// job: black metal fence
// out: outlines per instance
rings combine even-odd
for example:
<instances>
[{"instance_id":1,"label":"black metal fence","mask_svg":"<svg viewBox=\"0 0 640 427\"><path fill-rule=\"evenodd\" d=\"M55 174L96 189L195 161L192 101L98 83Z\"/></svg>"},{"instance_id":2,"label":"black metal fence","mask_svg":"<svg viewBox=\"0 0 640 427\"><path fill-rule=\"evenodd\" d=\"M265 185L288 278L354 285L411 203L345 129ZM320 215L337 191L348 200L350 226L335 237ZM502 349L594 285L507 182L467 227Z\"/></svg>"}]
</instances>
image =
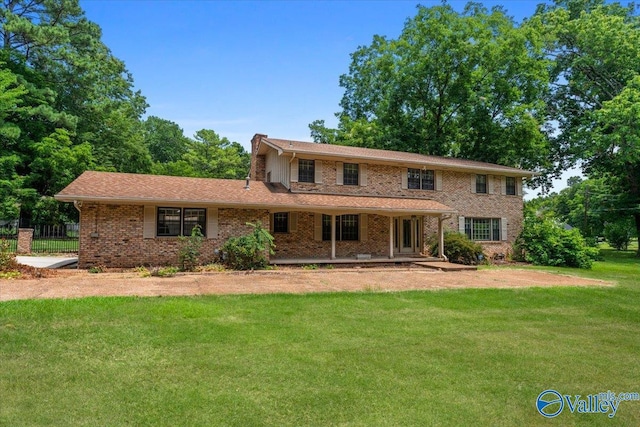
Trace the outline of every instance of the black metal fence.
<instances>
[{"instance_id":1,"label":"black metal fence","mask_svg":"<svg viewBox=\"0 0 640 427\"><path fill-rule=\"evenodd\" d=\"M62 225L37 225L33 227L34 231L31 249L33 253L74 253L78 252L79 242L79 224L66 224Z\"/></svg>"},{"instance_id":2,"label":"black metal fence","mask_svg":"<svg viewBox=\"0 0 640 427\"><path fill-rule=\"evenodd\" d=\"M0 241L6 241L8 244L8 250L11 252L16 252L17 248L18 228L17 226L18 224L17 220L11 221L0 220Z\"/></svg>"}]
</instances>

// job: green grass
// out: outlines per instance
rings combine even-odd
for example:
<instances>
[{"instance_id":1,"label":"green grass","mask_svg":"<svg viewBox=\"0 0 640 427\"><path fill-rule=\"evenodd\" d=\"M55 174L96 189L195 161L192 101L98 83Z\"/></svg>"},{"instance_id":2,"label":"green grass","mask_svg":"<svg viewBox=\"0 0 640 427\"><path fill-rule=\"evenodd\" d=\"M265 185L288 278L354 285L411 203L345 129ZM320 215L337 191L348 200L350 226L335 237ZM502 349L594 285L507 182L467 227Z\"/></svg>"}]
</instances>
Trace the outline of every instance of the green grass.
<instances>
[{"instance_id":1,"label":"green grass","mask_svg":"<svg viewBox=\"0 0 640 427\"><path fill-rule=\"evenodd\" d=\"M32 243L32 252L37 253L69 253L78 252L79 242L77 239L68 240L54 239L34 239Z\"/></svg>"},{"instance_id":2,"label":"green grass","mask_svg":"<svg viewBox=\"0 0 640 427\"><path fill-rule=\"evenodd\" d=\"M570 414L567 409L555 420L546 420L535 411L535 399L540 392L551 387L567 394L587 394L607 391L640 393L640 261L629 252L604 251L606 262L597 262L591 272L555 268L551 270L616 281L620 284L612 288L539 288L512 290L478 289L425 292L192 297L188 298L93 298L78 300L43 300L0 302L0 425L160 425L291 426L310 425L387 426L412 425L640 425L640 402L622 402L613 421L603 415Z\"/></svg>"}]
</instances>

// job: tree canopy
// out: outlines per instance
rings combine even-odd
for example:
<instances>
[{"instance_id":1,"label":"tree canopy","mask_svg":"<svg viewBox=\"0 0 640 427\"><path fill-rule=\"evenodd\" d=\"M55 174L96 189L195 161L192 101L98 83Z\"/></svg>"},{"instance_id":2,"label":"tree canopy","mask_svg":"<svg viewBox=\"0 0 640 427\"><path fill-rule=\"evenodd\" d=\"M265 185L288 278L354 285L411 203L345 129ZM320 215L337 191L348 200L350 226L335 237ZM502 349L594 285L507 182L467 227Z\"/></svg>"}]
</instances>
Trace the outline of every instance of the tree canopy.
<instances>
[{"instance_id":1,"label":"tree canopy","mask_svg":"<svg viewBox=\"0 0 640 427\"><path fill-rule=\"evenodd\" d=\"M375 36L371 45L358 48L351 56L352 60L348 74L340 76L340 84L345 90L341 103L342 111L338 113L339 128L333 131L325 128L322 120L311 123L312 137L318 142L329 142L438 155L455 156L533 169L540 167L546 163L547 141L544 128L545 110L544 98L548 87L548 62L542 55L543 40L537 32L517 26L501 7L489 10L476 3L469 3L462 12L457 12L448 4L428 8L419 5L416 16L407 21L400 36L396 39Z\"/></svg>"},{"instance_id":2,"label":"tree canopy","mask_svg":"<svg viewBox=\"0 0 640 427\"><path fill-rule=\"evenodd\" d=\"M190 171L192 176L245 177L249 167L248 156L239 144L223 140L216 155L216 167L202 168L197 157L198 141L187 138L175 123L155 117L143 118L147 105L144 95L134 88L133 78L122 61L115 57L101 39L101 28L86 18L77 0L1 0L0 5L0 219L13 219L20 215L22 222L47 221L61 222L73 219L78 213L69 206L61 208L50 198L86 169L142 173L164 173ZM174 170L171 166L177 162L185 162L186 166Z\"/></svg>"},{"instance_id":3,"label":"tree canopy","mask_svg":"<svg viewBox=\"0 0 640 427\"><path fill-rule=\"evenodd\" d=\"M581 166L586 176L596 181L606 181L618 215L634 219L636 234L640 233L640 46L640 22L635 5L601 0L557 0L551 4L541 4L534 15L516 24L501 6L488 10L477 3L468 3L462 12L456 12L448 3L432 7L419 6L416 15L406 21L403 31L397 40L375 35L370 45L359 47L352 55L348 73L340 77L340 86L344 88L337 130L328 128L321 119L309 124L313 141L460 157L539 171L541 175L528 184L548 190L551 179L572 166Z\"/></svg>"}]
</instances>

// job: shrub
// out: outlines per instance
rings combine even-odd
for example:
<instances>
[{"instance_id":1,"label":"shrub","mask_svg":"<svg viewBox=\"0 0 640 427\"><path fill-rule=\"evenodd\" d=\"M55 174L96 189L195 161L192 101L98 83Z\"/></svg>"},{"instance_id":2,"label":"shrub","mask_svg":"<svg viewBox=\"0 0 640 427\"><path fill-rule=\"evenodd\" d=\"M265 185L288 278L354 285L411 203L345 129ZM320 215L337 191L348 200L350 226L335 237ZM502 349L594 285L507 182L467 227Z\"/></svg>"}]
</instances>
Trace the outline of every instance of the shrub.
<instances>
[{"instance_id":1,"label":"shrub","mask_svg":"<svg viewBox=\"0 0 640 427\"><path fill-rule=\"evenodd\" d=\"M469 265L475 265L483 261L486 257L483 252L483 249L481 245L471 240L464 234L457 232L446 231L444 235L444 252L450 262L455 263ZM436 241L431 243L431 253L438 253L438 249L439 243Z\"/></svg>"},{"instance_id":2,"label":"shrub","mask_svg":"<svg viewBox=\"0 0 640 427\"><path fill-rule=\"evenodd\" d=\"M243 270L264 269L268 263L266 253L273 254L273 249L275 246L273 242L274 238L267 230L263 228L260 222L256 223L246 223L255 229L251 233L238 237L229 238L222 247L223 261L228 267L237 270Z\"/></svg>"},{"instance_id":3,"label":"shrub","mask_svg":"<svg viewBox=\"0 0 640 427\"><path fill-rule=\"evenodd\" d=\"M610 245L617 250L627 250L633 235L633 228L631 222L627 220L623 220L612 223L606 223L604 230L604 236L606 240Z\"/></svg>"},{"instance_id":4,"label":"shrub","mask_svg":"<svg viewBox=\"0 0 640 427\"><path fill-rule=\"evenodd\" d=\"M179 272L179 268L171 266L166 266L168 267L159 267L153 268L150 272L151 276L162 277L171 277L175 276L176 273Z\"/></svg>"},{"instance_id":5,"label":"shrub","mask_svg":"<svg viewBox=\"0 0 640 427\"><path fill-rule=\"evenodd\" d=\"M599 255L597 248L588 246L578 229L566 230L557 222L548 218L539 218L534 215L528 215L525 219L523 229L514 246L514 254L517 259L539 265L576 267L590 269L593 262Z\"/></svg>"},{"instance_id":6,"label":"shrub","mask_svg":"<svg viewBox=\"0 0 640 427\"><path fill-rule=\"evenodd\" d=\"M180 236L179 239L179 244L178 257L181 270L186 271L192 271L198 263L198 259L200 255L204 237L202 233L199 224L193 227L190 237Z\"/></svg>"},{"instance_id":7,"label":"shrub","mask_svg":"<svg viewBox=\"0 0 640 427\"><path fill-rule=\"evenodd\" d=\"M102 265L95 265L97 266L93 266L89 267L88 272L94 274L104 273L106 271L106 267Z\"/></svg>"},{"instance_id":8,"label":"shrub","mask_svg":"<svg viewBox=\"0 0 640 427\"><path fill-rule=\"evenodd\" d=\"M6 272L13 271L17 269L17 263L15 259L15 254L11 251L10 246L11 246L10 242L4 239L0 239L0 272Z\"/></svg>"}]
</instances>

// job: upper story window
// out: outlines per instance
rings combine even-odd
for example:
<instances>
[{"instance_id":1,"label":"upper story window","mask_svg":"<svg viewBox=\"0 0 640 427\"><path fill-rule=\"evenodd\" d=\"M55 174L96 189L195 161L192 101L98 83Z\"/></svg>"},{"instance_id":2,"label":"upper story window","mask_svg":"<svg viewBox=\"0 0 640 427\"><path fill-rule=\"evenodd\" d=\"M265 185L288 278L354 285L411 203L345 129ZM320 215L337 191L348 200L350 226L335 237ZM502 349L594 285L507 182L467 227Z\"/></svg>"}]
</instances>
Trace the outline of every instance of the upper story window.
<instances>
[{"instance_id":1,"label":"upper story window","mask_svg":"<svg viewBox=\"0 0 640 427\"><path fill-rule=\"evenodd\" d=\"M206 210L199 208L184 208L160 207L157 211L157 225L156 236L178 236L182 235L186 236L191 235L192 231L195 226L199 226L202 234L206 234L205 230L206 220Z\"/></svg>"},{"instance_id":2,"label":"upper story window","mask_svg":"<svg viewBox=\"0 0 640 427\"><path fill-rule=\"evenodd\" d=\"M409 168L408 171L407 187L410 189L435 190L435 174L433 170L429 170L413 169Z\"/></svg>"},{"instance_id":3,"label":"upper story window","mask_svg":"<svg viewBox=\"0 0 640 427\"><path fill-rule=\"evenodd\" d=\"M274 213L273 218L274 223L273 224L273 231L276 233L287 233L289 230L289 216L288 212L280 212L278 213Z\"/></svg>"},{"instance_id":4,"label":"upper story window","mask_svg":"<svg viewBox=\"0 0 640 427\"><path fill-rule=\"evenodd\" d=\"M505 186L506 190L506 195L516 195L516 178L514 177L504 177L506 178L506 182Z\"/></svg>"},{"instance_id":5,"label":"upper story window","mask_svg":"<svg viewBox=\"0 0 640 427\"><path fill-rule=\"evenodd\" d=\"M299 159L298 164L298 181L300 182L315 183L315 160Z\"/></svg>"},{"instance_id":6,"label":"upper story window","mask_svg":"<svg viewBox=\"0 0 640 427\"><path fill-rule=\"evenodd\" d=\"M352 185L356 186L359 185L359 165L351 163L343 163L343 185Z\"/></svg>"},{"instance_id":7,"label":"upper story window","mask_svg":"<svg viewBox=\"0 0 640 427\"><path fill-rule=\"evenodd\" d=\"M476 175L476 193L480 193L485 194L487 193L487 175Z\"/></svg>"}]
</instances>

